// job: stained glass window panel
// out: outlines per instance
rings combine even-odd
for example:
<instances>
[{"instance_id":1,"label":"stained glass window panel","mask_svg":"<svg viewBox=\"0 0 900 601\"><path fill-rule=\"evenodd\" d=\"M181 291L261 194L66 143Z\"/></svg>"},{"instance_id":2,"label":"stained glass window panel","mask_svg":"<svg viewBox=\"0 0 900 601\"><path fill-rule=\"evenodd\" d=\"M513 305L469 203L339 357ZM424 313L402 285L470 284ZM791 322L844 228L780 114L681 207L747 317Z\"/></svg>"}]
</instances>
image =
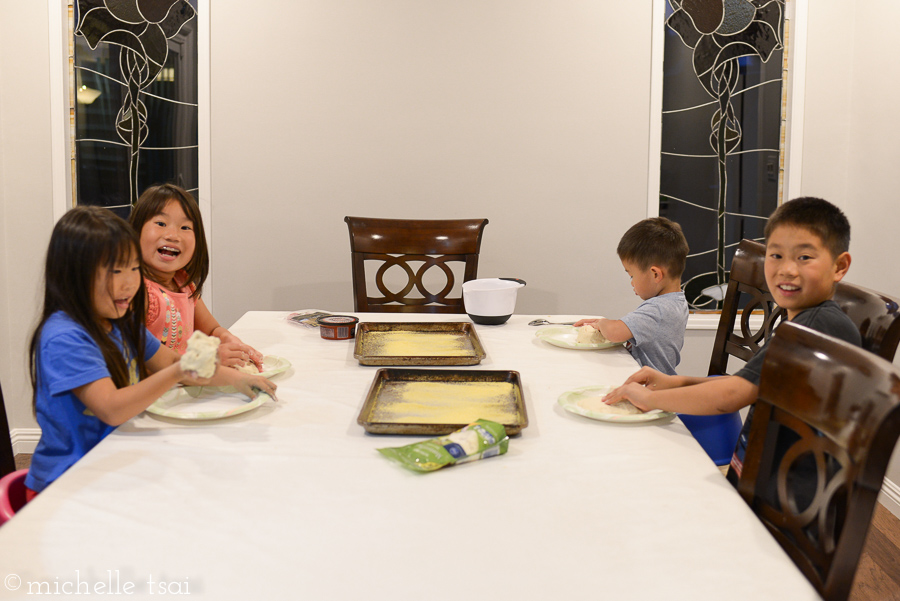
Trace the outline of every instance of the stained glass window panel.
<instances>
[{"instance_id":1,"label":"stained glass window panel","mask_svg":"<svg viewBox=\"0 0 900 601\"><path fill-rule=\"evenodd\" d=\"M669 0L666 12L659 214L681 224L691 249L682 282L691 309L716 309L722 296L734 250L741 238L762 239L766 218L780 201L780 178L783 118L782 114L784 0L719 0L703 2Z\"/></svg>"},{"instance_id":2,"label":"stained glass window panel","mask_svg":"<svg viewBox=\"0 0 900 601\"><path fill-rule=\"evenodd\" d=\"M196 0L78 0L74 17L75 175L76 203L105 206L126 217L141 191L150 185L166 182L175 183L198 195L198 109Z\"/></svg>"}]
</instances>

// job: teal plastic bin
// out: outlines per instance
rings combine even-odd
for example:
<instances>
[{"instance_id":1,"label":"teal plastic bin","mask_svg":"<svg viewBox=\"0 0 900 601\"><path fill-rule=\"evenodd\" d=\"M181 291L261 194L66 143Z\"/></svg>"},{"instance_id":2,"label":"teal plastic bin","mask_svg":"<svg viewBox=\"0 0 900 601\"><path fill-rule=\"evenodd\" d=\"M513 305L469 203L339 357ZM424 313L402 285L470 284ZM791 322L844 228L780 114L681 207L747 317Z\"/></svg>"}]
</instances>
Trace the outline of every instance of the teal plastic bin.
<instances>
[{"instance_id":1,"label":"teal plastic bin","mask_svg":"<svg viewBox=\"0 0 900 601\"><path fill-rule=\"evenodd\" d=\"M718 466L729 465L742 427L742 421L739 412L719 415L700 415L678 414L678 416L701 446Z\"/></svg>"}]
</instances>

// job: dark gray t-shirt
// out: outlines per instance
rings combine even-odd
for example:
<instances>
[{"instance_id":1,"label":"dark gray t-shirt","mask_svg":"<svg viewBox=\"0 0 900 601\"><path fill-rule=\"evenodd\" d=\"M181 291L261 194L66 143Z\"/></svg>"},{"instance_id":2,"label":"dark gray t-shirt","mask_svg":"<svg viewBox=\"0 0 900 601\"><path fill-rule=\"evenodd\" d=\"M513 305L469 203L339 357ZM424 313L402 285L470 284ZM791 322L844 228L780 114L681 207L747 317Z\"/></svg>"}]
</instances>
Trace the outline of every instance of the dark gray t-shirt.
<instances>
[{"instance_id":1,"label":"dark gray t-shirt","mask_svg":"<svg viewBox=\"0 0 900 601\"><path fill-rule=\"evenodd\" d=\"M797 315L792 321L827 335L835 337L852 344L861 346L861 336L857 327L833 300L828 300ZM757 352L736 375L758 386L762 367L768 346L768 344ZM739 471L743 464L755 405L751 405L746 419L739 436L731 465ZM731 483L737 485L736 480Z\"/></svg>"}]
</instances>

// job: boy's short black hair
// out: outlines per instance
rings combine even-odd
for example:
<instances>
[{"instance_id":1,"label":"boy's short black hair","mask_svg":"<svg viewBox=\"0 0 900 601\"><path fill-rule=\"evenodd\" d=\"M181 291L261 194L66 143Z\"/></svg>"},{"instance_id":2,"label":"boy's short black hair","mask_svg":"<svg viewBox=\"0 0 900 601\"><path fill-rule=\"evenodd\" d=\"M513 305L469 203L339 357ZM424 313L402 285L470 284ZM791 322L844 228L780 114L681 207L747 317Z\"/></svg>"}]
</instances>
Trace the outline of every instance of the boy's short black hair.
<instances>
[{"instance_id":1,"label":"boy's short black hair","mask_svg":"<svg viewBox=\"0 0 900 601\"><path fill-rule=\"evenodd\" d=\"M849 252L850 234L850 224L843 212L834 205L824 199L813 197L800 197L784 203L775 210L769 218L764 231L766 242L770 237L771 233L779 226L786 225L805 228L819 237L831 253L834 258L845 252Z\"/></svg>"},{"instance_id":2,"label":"boy's short black hair","mask_svg":"<svg viewBox=\"0 0 900 601\"><path fill-rule=\"evenodd\" d=\"M642 270L646 270L655 265L665 268L669 277L680 279L684 269L689 247L680 225L664 217L654 217L640 221L627 230L618 244L617 251L620 260L632 263Z\"/></svg>"}]
</instances>

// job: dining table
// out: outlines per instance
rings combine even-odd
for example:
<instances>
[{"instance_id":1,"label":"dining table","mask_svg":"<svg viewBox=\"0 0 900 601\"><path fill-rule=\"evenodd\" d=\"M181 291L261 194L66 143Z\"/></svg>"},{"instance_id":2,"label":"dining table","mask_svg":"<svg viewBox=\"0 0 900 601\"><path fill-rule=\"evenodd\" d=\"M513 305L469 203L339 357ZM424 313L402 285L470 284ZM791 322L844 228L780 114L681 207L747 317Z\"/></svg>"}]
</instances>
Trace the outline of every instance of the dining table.
<instances>
[{"instance_id":1,"label":"dining table","mask_svg":"<svg viewBox=\"0 0 900 601\"><path fill-rule=\"evenodd\" d=\"M185 420L146 412L121 425L0 529L0 599L28 599L36 594L131 599L178 595L217 600L278 599L324 600L587 599L631 600L818 599L817 593L676 416L624 423L589 418L566 410L558 401L565 392L589 386L618 386L639 366L623 346L586 350L549 344L529 322L538 317L555 322L575 321L575 315L514 315L503 325L472 325L486 353L478 364L451 369L517 372L528 424L510 439L507 453L422 474L405 469L376 451L430 439L427 435L371 434L357 421L381 366L362 365L354 355L355 340L324 339L318 329L291 322L287 311L249 311L229 329L264 355L286 360L290 369L272 377L278 397L243 413L217 419ZM343 313L366 323L470 322L465 314Z\"/></svg>"}]
</instances>

